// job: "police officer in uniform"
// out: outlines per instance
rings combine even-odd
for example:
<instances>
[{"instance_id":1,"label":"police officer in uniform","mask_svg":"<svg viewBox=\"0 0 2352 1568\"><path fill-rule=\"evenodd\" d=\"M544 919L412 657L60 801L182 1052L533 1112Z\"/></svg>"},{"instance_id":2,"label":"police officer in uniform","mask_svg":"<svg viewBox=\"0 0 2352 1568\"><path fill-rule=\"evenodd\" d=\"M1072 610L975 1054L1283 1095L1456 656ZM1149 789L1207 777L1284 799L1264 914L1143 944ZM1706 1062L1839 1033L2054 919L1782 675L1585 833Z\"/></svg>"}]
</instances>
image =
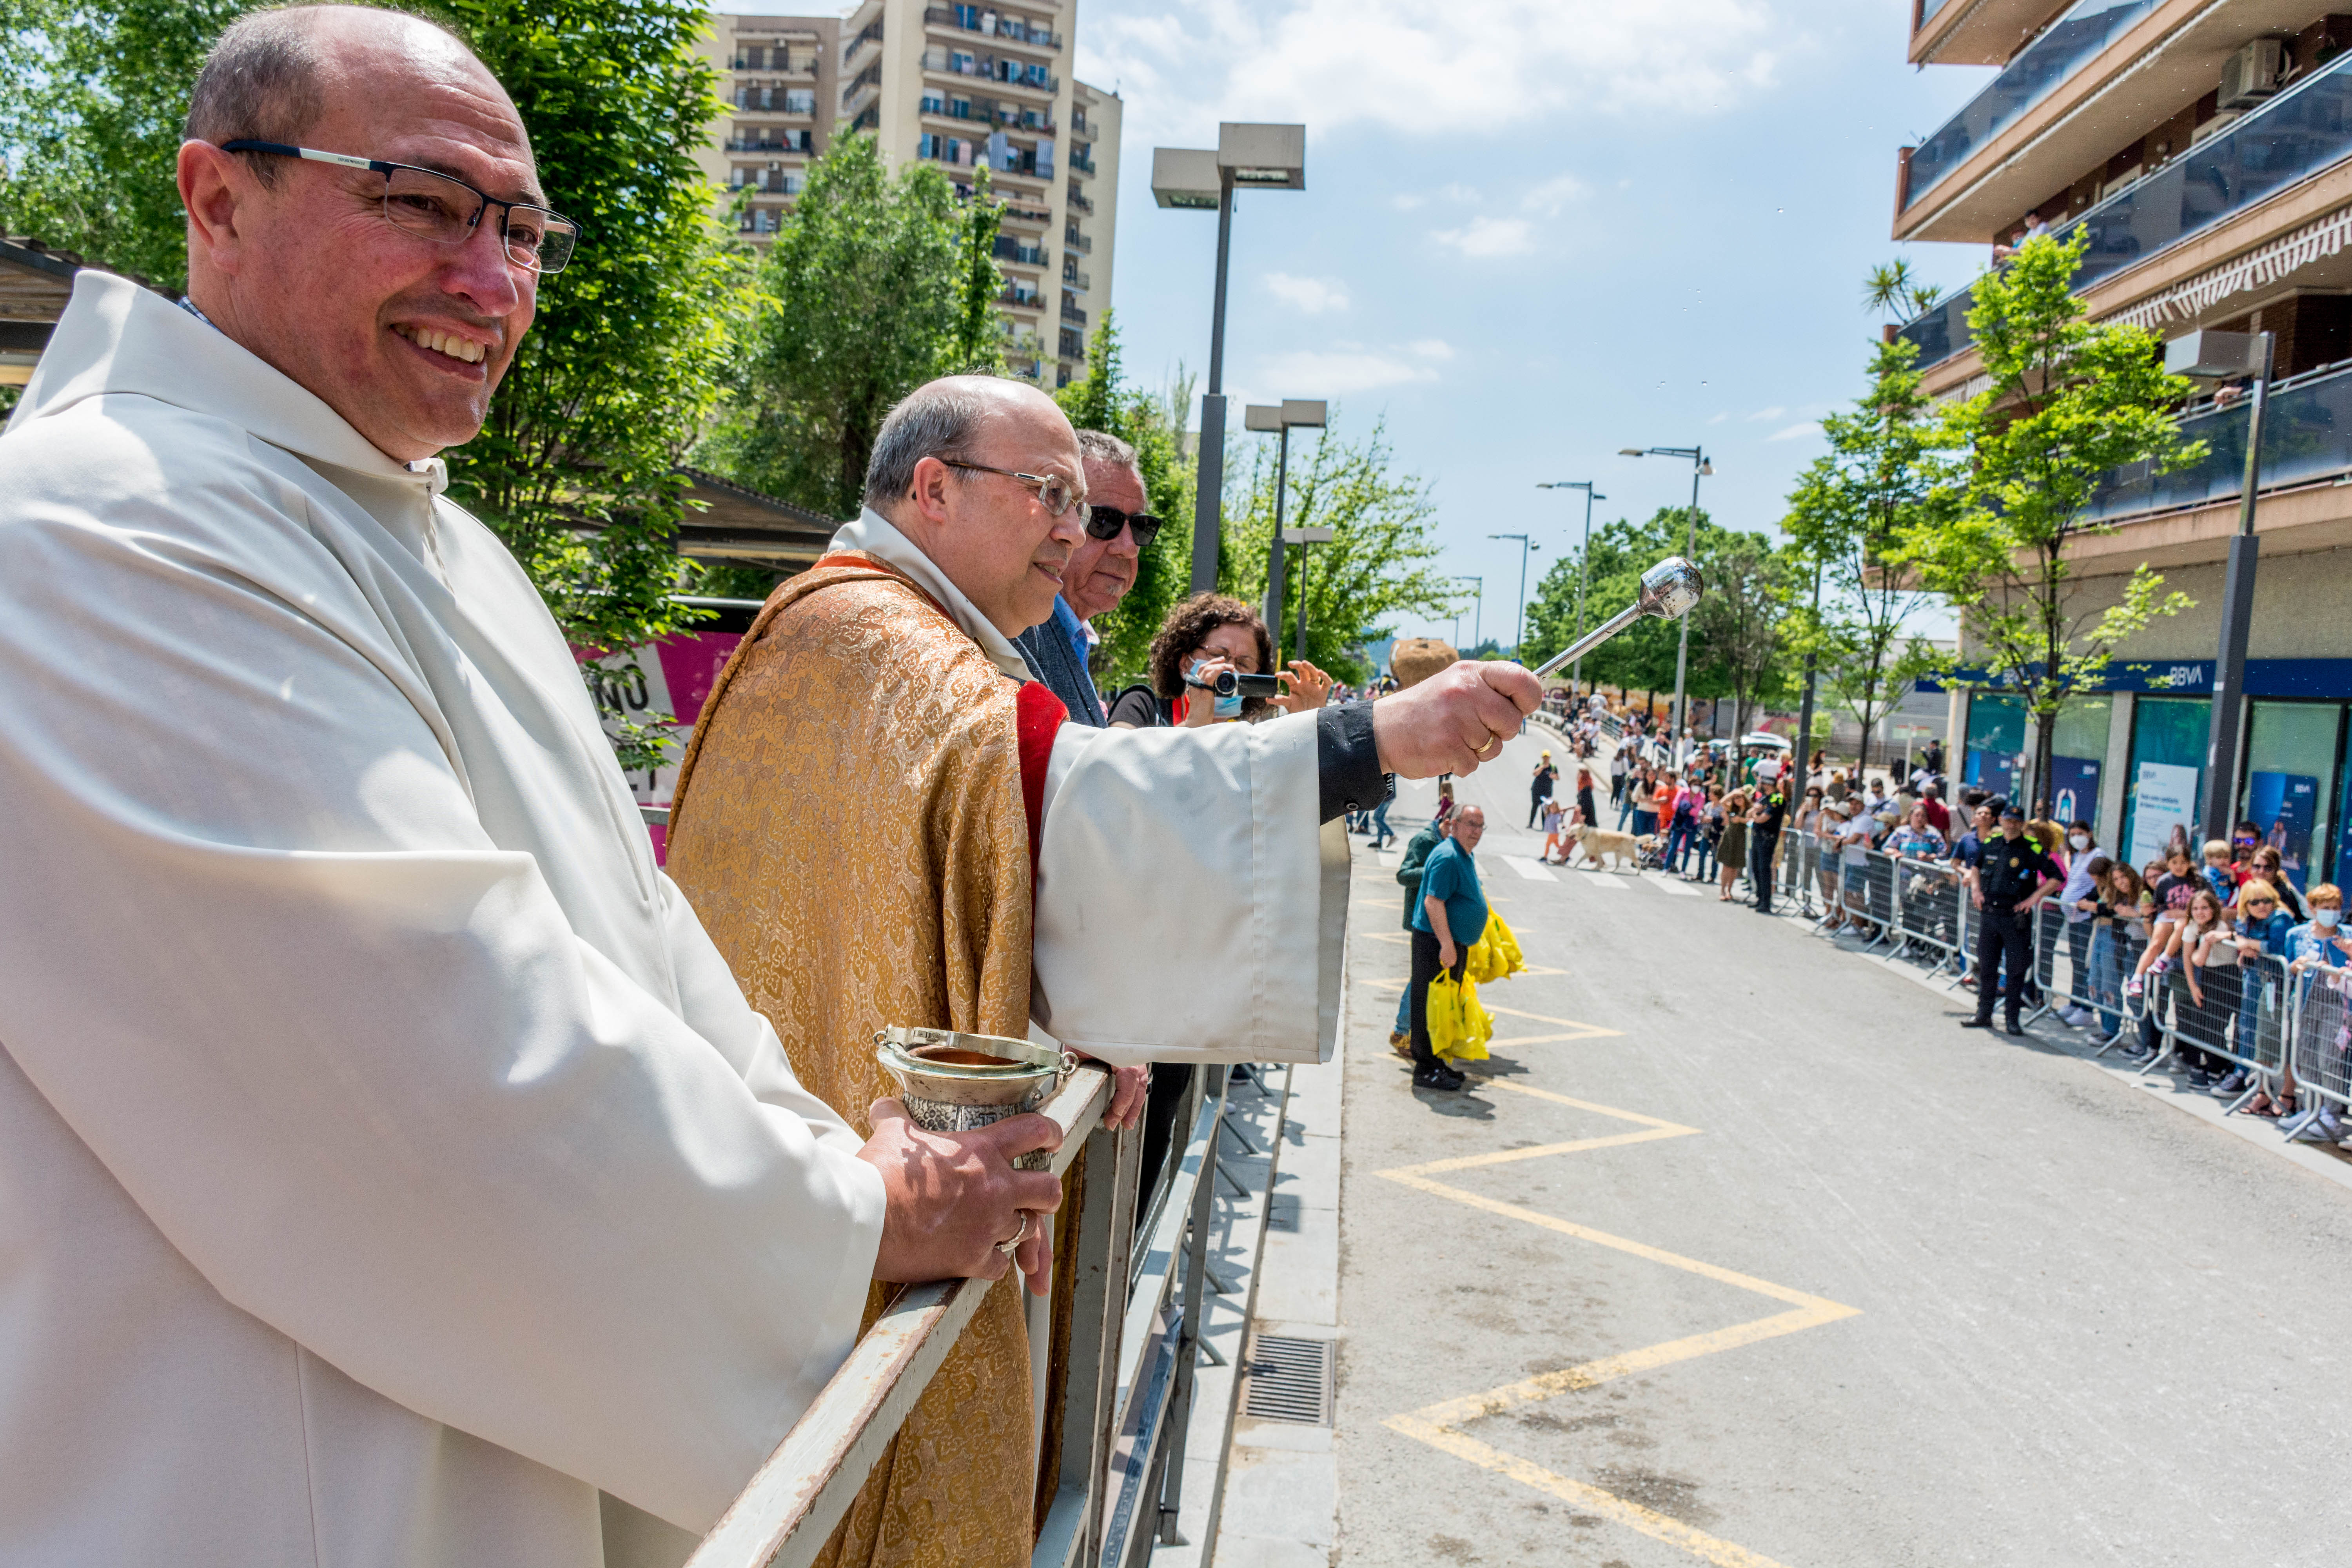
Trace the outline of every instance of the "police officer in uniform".
<instances>
[{"instance_id":1,"label":"police officer in uniform","mask_svg":"<svg viewBox=\"0 0 2352 1568\"><path fill-rule=\"evenodd\" d=\"M2055 862L2024 835L2024 813L2016 805L2004 805L2000 814L2000 837L1984 847L1978 865L1969 873L1972 901L1983 913L1976 962L1978 1003L1975 1016L1962 1022L1962 1027L1990 1028L1996 978L2006 958L2006 1028L2011 1036L2022 1036L2020 1013L2033 949L2032 936L2034 907L2062 884L2063 877Z\"/></svg>"}]
</instances>

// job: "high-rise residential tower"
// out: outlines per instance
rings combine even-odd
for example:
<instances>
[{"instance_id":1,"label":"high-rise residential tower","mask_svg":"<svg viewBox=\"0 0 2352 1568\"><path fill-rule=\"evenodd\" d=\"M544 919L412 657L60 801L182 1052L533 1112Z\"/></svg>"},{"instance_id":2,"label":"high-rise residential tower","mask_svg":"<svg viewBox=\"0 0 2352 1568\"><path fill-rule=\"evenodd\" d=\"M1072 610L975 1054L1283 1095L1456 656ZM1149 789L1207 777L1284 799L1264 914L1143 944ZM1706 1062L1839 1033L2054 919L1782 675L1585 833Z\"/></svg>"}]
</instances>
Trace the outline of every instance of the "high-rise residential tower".
<instances>
[{"instance_id":1,"label":"high-rise residential tower","mask_svg":"<svg viewBox=\"0 0 2352 1568\"><path fill-rule=\"evenodd\" d=\"M891 163L934 162L968 194L979 165L990 168L992 191L1006 203L996 254L1008 283L1001 300L1012 370L1050 388L1082 372L1088 328L1110 298L1121 102L1115 94L1077 82L1069 72L1076 0L1045 0L1017 5L924 5L919 0L865 0L845 17L713 15L705 51L720 71L725 110L704 162L727 205L751 186L740 224L755 245L772 234L805 179L806 165L840 132L868 132Z\"/></svg>"}]
</instances>

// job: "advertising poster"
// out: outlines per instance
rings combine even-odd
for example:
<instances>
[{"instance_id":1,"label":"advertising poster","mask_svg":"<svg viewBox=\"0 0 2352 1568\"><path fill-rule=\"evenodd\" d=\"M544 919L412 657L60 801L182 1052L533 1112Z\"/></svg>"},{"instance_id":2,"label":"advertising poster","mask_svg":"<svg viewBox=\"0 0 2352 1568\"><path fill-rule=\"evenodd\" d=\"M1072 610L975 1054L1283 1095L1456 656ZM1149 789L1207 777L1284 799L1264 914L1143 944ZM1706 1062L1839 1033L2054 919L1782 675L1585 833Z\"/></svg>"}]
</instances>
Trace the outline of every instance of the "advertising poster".
<instances>
[{"instance_id":1,"label":"advertising poster","mask_svg":"<svg viewBox=\"0 0 2352 1568\"><path fill-rule=\"evenodd\" d=\"M2262 834L2263 843L2279 849L2284 868L2298 885L2307 885L2306 870L2310 861L2318 781L2313 776L2260 771L2250 775L2247 816Z\"/></svg>"},{"instance_id":2,"label":"advertising poster","mask_svg":"<svg viewBox=\"0 0 2352 1568\"><path fill-rule=\"evenodd\" d=\"M2063 825L2077 821L2096 821L2102 763L2095 761L2054 755L2052 761L2051 819Z\"/></svg>"},{"instance_id":3,"label":"advertising poster","mask_svg":"<svg viewBox=\"0 0 2352 1568\"><path fill-rule=\"evenodd\" d=\"M574 650L606 706L639 724L659 722L665 715L674 721L673 743L662 768L625 773L640 805L667 805L671 801L678 763L709 691L740 638L740 633L684 633L634 648L627 655L590 660L579 648ZM666 849L664 827L649 826L658 860Z\"/></svg>"},{"instance_id":4,"label":"advertising poster","mask_svg":"<svg viewBox=\"0 0 2352 1568\"><path fill-rule=\"evenodd\" d=\"M2006 798L2013 798L2019 774L2016 758L2009 753L1983 751L1971 751L1968 753L1965 782Z\"/></svg>"},{"instance_id":5,"label":"advertising poster","mask_svg":"<svg viewBox=\"0 0 2352 1568\"><path fill-rule=\"evenodd\" d=\"M2131 865L2137 867L2162 858L2176 827L2188 836L2196 816L2200 768L2144 761L2138 764L2134 789L2131 841L2128 851Z\"/></svg>"}]
</instances>

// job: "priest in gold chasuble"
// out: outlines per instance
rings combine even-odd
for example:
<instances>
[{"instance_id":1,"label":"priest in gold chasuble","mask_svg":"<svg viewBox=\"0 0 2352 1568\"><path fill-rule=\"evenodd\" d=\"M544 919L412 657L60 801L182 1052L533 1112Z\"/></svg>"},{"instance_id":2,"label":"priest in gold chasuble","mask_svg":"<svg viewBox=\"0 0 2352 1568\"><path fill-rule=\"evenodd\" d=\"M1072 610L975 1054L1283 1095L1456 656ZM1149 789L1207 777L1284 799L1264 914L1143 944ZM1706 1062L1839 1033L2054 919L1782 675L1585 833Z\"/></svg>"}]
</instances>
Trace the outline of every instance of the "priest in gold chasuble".
<instances>
[{"instance_id":1,"label":"priest in gold chasuble","mask_svg":"<svg viewBox=\"0 0 2352 1568\"><path fill-rule=\"evenodd\" d=\"M778 587L714 687L677 782L667 864L753 1005L774 1024L801 1082L859 1128L872 1102L894 1091L872 1057L875 1030L898 1024L1024 1037L1036 1026L1066 1046L1115 1064L1328 1059L1335 1025L1348 863L1336 816L1382 796L1385 767L1414 776L1471 770L1540 698L1524 670L1471 664L1378 706L1367 704L1212 729L1110 731L1070 724L1009 638L1045 619L1087 519L1081 452L1066 419L1035 390L996 378L958 376L923 386L895 408L877 439L863 511L813 569ZM1048 1477L1036 1474L1029 1334L1013 1275L999 1281L826 1549L828 1564L1013 1568L1027 1562ZM1127 1076L1113 1116L1132 1120L1142 1086ZM1033 1246L1021 1261L1042 1288L1045 1259Z\"/></svg>"}]
</instances>

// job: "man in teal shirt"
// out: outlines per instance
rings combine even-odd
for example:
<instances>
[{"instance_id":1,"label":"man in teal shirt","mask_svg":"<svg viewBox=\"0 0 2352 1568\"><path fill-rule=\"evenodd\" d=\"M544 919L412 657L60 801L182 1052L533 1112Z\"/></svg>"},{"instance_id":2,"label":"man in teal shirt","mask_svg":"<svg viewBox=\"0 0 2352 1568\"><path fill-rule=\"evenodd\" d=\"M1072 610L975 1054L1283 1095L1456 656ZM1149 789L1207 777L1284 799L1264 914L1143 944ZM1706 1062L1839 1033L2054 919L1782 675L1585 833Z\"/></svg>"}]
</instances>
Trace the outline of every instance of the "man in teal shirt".
<instances>
[{"instance_id":1,"label":"man in teal shirt","mask_svg":"<svg viewBox=\"0 0 2352 1568\"><path fill-rule=\"evenodd\" d=\"M1465 1076L1437 1059L1431 1047L1427 1025L1428 988L1442 972L1459 979L1467 949L1484 935L1489 910L1479 881L1474 852L1483 835L1485 822L1482 808L1465 805L1454 814L1451 836L1432 849L1423 864L1419 902L1412 921L1412 1046L1415 1068L1412 1081L1417 1088L1459 1090Z\"/></svg>"}]
</instances>

